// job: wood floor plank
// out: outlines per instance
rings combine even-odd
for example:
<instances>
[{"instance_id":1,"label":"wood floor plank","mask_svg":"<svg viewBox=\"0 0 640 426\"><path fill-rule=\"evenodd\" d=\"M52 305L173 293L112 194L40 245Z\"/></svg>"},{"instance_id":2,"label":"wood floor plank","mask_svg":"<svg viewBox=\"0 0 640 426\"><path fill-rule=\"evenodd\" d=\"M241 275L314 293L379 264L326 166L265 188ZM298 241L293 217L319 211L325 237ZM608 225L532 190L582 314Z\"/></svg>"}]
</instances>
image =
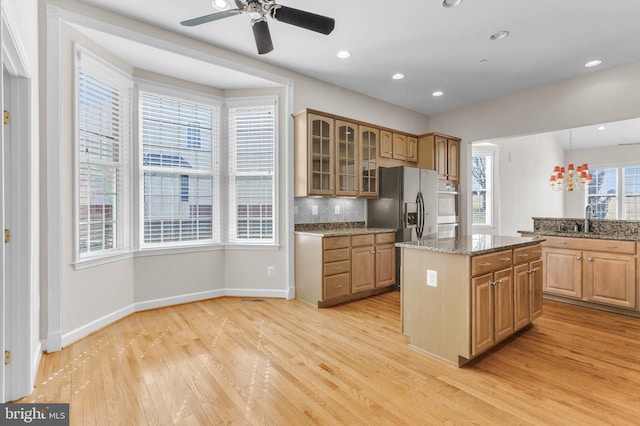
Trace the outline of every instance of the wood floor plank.
<instances>
[{"instance_id":1,"label":"wood floor plank","mask_svg":"<svg viewBox=\"0 0 640 426\"><path fill-rule=\"evenodd\" d=\"M43 355L33 394L20 402L70 402L72 425L110 424L197 425L237 424L320 425L472 424L489 425L609 425L637 424L640 417L640 319L545 300L544 315L527 328L463 368L455 368L410 348L400 329L400 301L398 292L393 292L321 310L295 300L266 299L262 302L244 302L237 298L222 298L136 313L56 353Z\"/></svg>"}]
</instances>

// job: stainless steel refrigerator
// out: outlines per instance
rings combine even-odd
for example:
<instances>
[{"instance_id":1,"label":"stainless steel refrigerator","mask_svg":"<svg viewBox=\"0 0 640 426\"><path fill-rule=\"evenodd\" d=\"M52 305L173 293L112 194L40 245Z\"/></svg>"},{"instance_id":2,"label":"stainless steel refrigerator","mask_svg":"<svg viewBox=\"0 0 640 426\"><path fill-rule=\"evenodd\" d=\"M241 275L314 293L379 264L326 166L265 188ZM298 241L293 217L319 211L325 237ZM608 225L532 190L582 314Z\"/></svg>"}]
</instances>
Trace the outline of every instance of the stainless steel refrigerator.
<instances>
[{"instance_id":1,"label":"stainless steel refrigerator","mask_svg":"<svg viewBox=\"0 0 640 426\"><path fill-rule=\"evenodd\" d=\"M437 189L437 172L433 170L421 169L410 167L380 167L379 172L379 198L367 200L367 227L391 228L396 229L396 242L412 241L417 239L437 236L437 204L438 200ZM396 281L399 285L399 272L400 268L399 249L396 249Z\"/></svg>"}]
</instances>

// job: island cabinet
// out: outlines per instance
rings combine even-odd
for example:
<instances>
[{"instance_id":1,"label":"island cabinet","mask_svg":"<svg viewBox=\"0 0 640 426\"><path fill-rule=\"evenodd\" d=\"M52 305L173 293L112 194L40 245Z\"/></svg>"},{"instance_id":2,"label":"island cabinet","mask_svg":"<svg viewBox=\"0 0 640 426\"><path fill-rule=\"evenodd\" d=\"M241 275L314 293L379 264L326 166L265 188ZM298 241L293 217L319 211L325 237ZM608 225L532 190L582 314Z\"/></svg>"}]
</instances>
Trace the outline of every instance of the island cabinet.
<instances>
[{"instance_id":1,"label":"island cabinet","mask_svg":"<svg viewBox=\"0 0 640 426\"><path fill-rule=\"evenodd\" d=\"M396 243L401 249L401 272L402 330L409 338L410 345L448 363L461 366L508 338L518 329L528 325L541 314L541 279L537 278L543 273L540 242L534 239L509 237L483 236L479 239L464 236L451 239L435 239L418 242Z\"/></svg>"},{"instance_id":2,"label":"island cabinet","mask_svg":"<svg viewBox=\"0 0 640 426\"><path fill-rule=\"evenodd\" d=\"M546 272L543 277L544 294L563 298L627 309L637 309L637 267L636 242L630 241L561 237L546 237L543 247L543 253L546 266Z\"/></svg>"},{"instance_id":3,"label":"island cabinet","mask_svg":"<svg viewBox=\"0 0 640 426\"><path fill-rule=\"evenodd\" d=\"M296 297L317 307L325 307L388 291L395 282L395 259L394 242L395 236L393 232L383 232L335 236L325 236L321 233L309 233L295 232L295 275Z\"/></svg>"},{"instance_id":4,"label":"island cabinet","mask_svg":"<svg viewBox=\"0 0 640 426\"><path fill-rule=\"evenodd\" d=\"M512 250L508 250L495 253L471 257L472 268L471 291L472 295L471 308L472 336L471 355L474 356L482 352L508 337L514 332L514 299L512 261Z\"/></svg>"}]
</instances>

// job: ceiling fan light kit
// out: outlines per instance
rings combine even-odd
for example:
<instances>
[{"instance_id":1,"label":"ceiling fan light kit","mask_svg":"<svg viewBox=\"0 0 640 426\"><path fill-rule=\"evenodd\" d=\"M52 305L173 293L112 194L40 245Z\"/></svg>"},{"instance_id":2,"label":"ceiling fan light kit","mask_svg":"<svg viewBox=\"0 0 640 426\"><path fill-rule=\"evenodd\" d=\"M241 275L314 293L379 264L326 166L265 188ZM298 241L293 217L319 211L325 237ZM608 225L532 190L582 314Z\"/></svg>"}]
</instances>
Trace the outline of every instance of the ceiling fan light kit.
<instances>
[{"instance_id":1,"label":"ceiling fan light kit","mask_svg":"<svg viewBox=\"0 0 640 426\"><path fill-rule=\"evenodd\" d=\"M249 14L256 43L259 54L264 54L274 50L266 17L268 16L277 21L296 26L326 35L330 34L335 26L335 19L313 13L277 4L272 0L235 0L236 8L187 20L180 22L184 26L195 26L225 18L243 13Z\"/></svg>"}]
</instances>

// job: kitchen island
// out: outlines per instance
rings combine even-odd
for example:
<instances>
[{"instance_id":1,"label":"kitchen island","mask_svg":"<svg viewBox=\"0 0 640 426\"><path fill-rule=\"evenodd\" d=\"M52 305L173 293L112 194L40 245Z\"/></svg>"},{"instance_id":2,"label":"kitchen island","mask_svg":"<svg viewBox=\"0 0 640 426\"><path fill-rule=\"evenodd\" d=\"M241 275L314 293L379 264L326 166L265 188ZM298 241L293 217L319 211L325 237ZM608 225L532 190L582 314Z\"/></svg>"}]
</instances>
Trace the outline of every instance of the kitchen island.
<instances>
[{"instance_id":1,"label":"kitchen island","mask_svg":"<svg viewBox=\"0 0 640 426\"><path fill-rule=\"evenodd\" d=\"M401 300L402 332L409 337L409 345L453 365L460 366L481 354L529 324L542 313L542 267L540 239L483 235L469 235L455 238L436 238L395 244L401 248Z\"/></svg>"}]
</instances>

